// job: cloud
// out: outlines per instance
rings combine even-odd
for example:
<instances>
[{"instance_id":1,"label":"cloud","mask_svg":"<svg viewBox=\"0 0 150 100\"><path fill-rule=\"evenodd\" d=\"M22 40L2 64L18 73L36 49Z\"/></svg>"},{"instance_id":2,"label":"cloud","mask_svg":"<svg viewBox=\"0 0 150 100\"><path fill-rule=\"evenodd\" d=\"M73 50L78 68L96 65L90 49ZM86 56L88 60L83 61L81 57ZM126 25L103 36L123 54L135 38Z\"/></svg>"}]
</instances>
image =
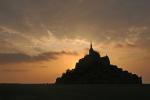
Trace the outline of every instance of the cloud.
<instances>
[{"instance_id":1,"label":"cloud","mask_svg":"<svg viewBox=\"0 0 150 100\"><path fill-rule=\"evenodd\" d=\"M6 0L1 0L0 3L0 53L18 53L31 55L35 55L50 51L58 52L67 50L74 51L80 50L82 48L87 48L89 44L89 41L93 41L97 44L101 44L108 45L112 43L121 44L125 47L137 47L142 48L149 49L150 35L149 19L150 17L149 11L150 7L149 5L150 1L148 0L103 0L58 0L13 0L14 1Z\"/></svg>"},{"instance_id":2,"label":"cloud","mask_svg":"<svg viewBox=\"0 0 150 100\"><path fill-rule=\"evenodd\" d=\"M134 44L127 43L127 46L130 47L138 47Z\"/></svg>"},{"instance_id":3,"label":"cloud","mask_svg":"<svg viewBox=\"0 0 150 100\"><path fill-rule=\"evenodd\" d=\"M124 0L89 0L36 0L12 0L14 1L6 0L1 0L0 3L0 17L1 25L16 30L20 31L22 33L27 35L31 35L35 37L47 36L48 35L46 31L43 27L42 24L43 24L50 30L54 33L55 36L60 37L68 36L69 38L79 36L83 36L87 38L91 39L91 36L96 36L98 35L100 39L103 39L103 36L99 33L107 31L108 30L115 30L117 29L130 27L134 25L144 25L149 23L149 18L150 14L148 9L150 9L149 5L150 1L146 0Z\"/></svg>"},{"instance_id":4,"label":"cloud","mask_svg":"<svg viewBox=\"0 0 150 100\"><path fill-rule=\"evenodd\" d=\"M46 61L53 60L57 59L59 56L64 55L79 55L75 52L69 52L64 51L60 52L48 52L44 53L34 56L30 56L25 54L15 53L2 54L1 52L0 57L0 64L4 64L15 63L30 62Z\"/></svg>"},{"instance_id":5,"label":"cloud","mask_svg":"<svg viewBox=\"0 0 150 100\"><path fill-rule=\"evenodd\" d=\"M22 72L20 73L25 72L29 72L31 70L27 69L1 69L2 72L9 72L7 73L14 72Z\"/></svg>"},{"instance_id":6,"label":"cloud","mask_svg":"<svg viewBox=\"0 0 150 100\"><path fill-rule=\"evenodd\" d=\"M45 27L47 28L52 31L53 35L57 37L64 37L66 36L70 38L72 37L73 38L77 36L81 36L90 39L94 39L91 37L97 38L101 40L105 39L105 35L101 34L104 32L104 33L108 30L117 30L121 28L127 28L136 25L147 25L149 21L149 16L150 16L148 8L149 9L150 9L149 5L150 1L146 0L124 0L89 0L43 0L20 0L12 0L14 1L6 0L1 0L0 3L0 17L1 25L18 31L22 34L34 36L34 37L39 38L42 36L48 36L47 30L45 30ZM44 28L43 25L45 26Z\"/></svg>"},{"instance_id":7,"label":"cloud","mask_svg":"<svg viewBox=\"0 0 150 100\"><path fill-rule=\"evenodd\" d=\"M50 51L54 51L58 52L65 51L71 49L71 51L75 51L80 50L78 49L84 46L84 47L90 44L84 39L77 38L71 39L67 38L61 38L61 39L56 37L51 31L46 28L45 27L46 32L47 30L48 36L42 36L39 38L34 37L29 35L26 35L17 31L18 30L13 30L9 28L5 27L0 27L0 52L3 53L8 53L13 52L18 53L18 52L20 53L32 55L36 55L42 53ZM80 45L81 47L79 47ZM59 46L59 50L58 48Z\"/></svg>"}]
</instances>

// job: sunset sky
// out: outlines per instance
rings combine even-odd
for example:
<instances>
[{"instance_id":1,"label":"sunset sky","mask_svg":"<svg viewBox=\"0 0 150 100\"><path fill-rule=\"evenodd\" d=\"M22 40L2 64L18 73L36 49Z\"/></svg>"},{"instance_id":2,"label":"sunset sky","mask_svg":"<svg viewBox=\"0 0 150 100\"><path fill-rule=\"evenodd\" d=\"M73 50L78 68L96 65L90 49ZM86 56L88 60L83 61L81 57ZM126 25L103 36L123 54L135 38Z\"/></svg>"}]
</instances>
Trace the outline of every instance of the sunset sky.
<instances>
[{"instance_id":1,"label":"sunset sky","mask_svg":"<svg viewBox=\"0 0 150 100\"><path fill-rule=\"evenodd\" d=\"M150 38L150 0L0 0L0 83L53 83L57 77L61 75L66 69L72 69L75 65L78 60L88 53L88 49L92 40L93 44L93 48L99 52L103 56L107 55L110 57L111 63L130 72L135 73L142 77L144 83L150 83Z\"/></svg>"}]
</instances>

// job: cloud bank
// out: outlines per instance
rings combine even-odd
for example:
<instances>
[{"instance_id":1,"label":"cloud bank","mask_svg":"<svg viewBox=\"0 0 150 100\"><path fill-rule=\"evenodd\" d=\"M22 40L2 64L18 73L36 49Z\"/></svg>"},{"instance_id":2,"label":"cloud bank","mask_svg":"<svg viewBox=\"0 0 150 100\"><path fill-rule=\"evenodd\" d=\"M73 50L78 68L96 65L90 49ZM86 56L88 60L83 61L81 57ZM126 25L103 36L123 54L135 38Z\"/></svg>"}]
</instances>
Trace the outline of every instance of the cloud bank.
<instances>
[{"instance_id":1,"label":"cloud bank","mask_svg":"<svg viewBox=\"0 0 150 100\"><path fill-rule=\"evenodd\" d=\"M32 62L47 61L53 60L57 59L60 55L79 55L75 52L67 52L63 51L61 52L49 52L43 53L35 56L25 55L27 54L12 53L4 54L0 54L0 64L7 64L16 63L20 63L24 62L25 63Z\"/></svg>"},{"instance_id":2,"label":"cloud bank","mask_svg":"<svg viewBox=\"0 0 150 100\"><path fill-rule=\"evenodd\" d=\"M46 48L42 46L37 47L37 45L41 45L41 39L49 37L53 36L53 40L56 40L60 42L66 40L83 39L87 41L92 41L98 43L109 43L113 41L118 42L128 42L128 44L133 46L133 43L130 42L135 42L140 45L146 45L145 48L147 48L147 45L150 40L149 38L150 36L149 31L150 24L149 16L150 18L149 9L150 9L149 5L150 1L148 0L117 0L60 0L20 0L12 0L14 1L6 0L1 0L0 3L0 44L0 52L12 52L31 53L29 54L35 53L39 53L38 49L39 50L43 52L48 52L42 48ZM74 45L69 42L67 40L65 44ZM52 35L50 35L48 31L50 31ZM49 45L51 45L52 41L50 41ZM61 47L62 51L65 48ZM38 48L37 50L33 49L34 48ZM51 49L53 48L48 48ZM84 45L85 48L85 44Z\"/></svg>"}]
</instances>

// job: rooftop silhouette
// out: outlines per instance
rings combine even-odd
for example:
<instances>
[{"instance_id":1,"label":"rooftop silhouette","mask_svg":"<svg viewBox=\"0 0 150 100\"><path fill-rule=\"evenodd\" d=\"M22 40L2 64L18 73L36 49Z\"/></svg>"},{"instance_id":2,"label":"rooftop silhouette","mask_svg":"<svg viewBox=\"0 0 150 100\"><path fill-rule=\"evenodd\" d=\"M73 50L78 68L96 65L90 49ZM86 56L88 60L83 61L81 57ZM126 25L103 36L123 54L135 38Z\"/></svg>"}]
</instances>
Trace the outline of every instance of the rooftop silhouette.
<instances>
[{"instance_id":1,"label":"rooftop silhouette","mask_svg":"<svg viewBox=\"0 0 150 100\"><path fill-rule=\"evenodd\" d=\"M99 53L93 49L92 44L93 43L91 43L89 51L89 54L85 55L83 59L82 57L76 64L74 69L70 70L68 69L64 74L63 72L62 76L57 78L55 83L58 84L142 84L142 78L135 74L133 74L127 71L122 70L124 69L119 68L115 65L110 64L110 60L108 56L101 57Z\"/></svg>"}]
</instances>

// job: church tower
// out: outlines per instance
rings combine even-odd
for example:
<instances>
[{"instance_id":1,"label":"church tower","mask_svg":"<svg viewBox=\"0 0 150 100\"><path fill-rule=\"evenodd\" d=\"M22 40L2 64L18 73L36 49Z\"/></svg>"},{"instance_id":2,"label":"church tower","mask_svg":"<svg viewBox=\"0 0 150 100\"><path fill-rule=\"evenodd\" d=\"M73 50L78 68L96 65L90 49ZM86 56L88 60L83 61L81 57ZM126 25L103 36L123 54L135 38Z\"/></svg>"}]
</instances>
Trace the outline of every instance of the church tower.
<instances>
[{"instance_id":1,"label":"church tower","mask_svg":"<svg viewBox=\"0 0 150 100\"><path fill-rule=\"evenodd\" d=\"M94 51L92 46L92 42L91 42L89 51L89 55L92 55Z\"/></svg>"},{"instance_id":2,"label":"church tower","mask_svg":"<svg viewBox=\"0 0 150 100\"><path fill-rule=\"evenodd\" d=\"M100 58L100 54L96 51L93 49L92 42L90 45L89 54L90 56L94 56L95 57Z\"/></svg>"}]
</instances>

